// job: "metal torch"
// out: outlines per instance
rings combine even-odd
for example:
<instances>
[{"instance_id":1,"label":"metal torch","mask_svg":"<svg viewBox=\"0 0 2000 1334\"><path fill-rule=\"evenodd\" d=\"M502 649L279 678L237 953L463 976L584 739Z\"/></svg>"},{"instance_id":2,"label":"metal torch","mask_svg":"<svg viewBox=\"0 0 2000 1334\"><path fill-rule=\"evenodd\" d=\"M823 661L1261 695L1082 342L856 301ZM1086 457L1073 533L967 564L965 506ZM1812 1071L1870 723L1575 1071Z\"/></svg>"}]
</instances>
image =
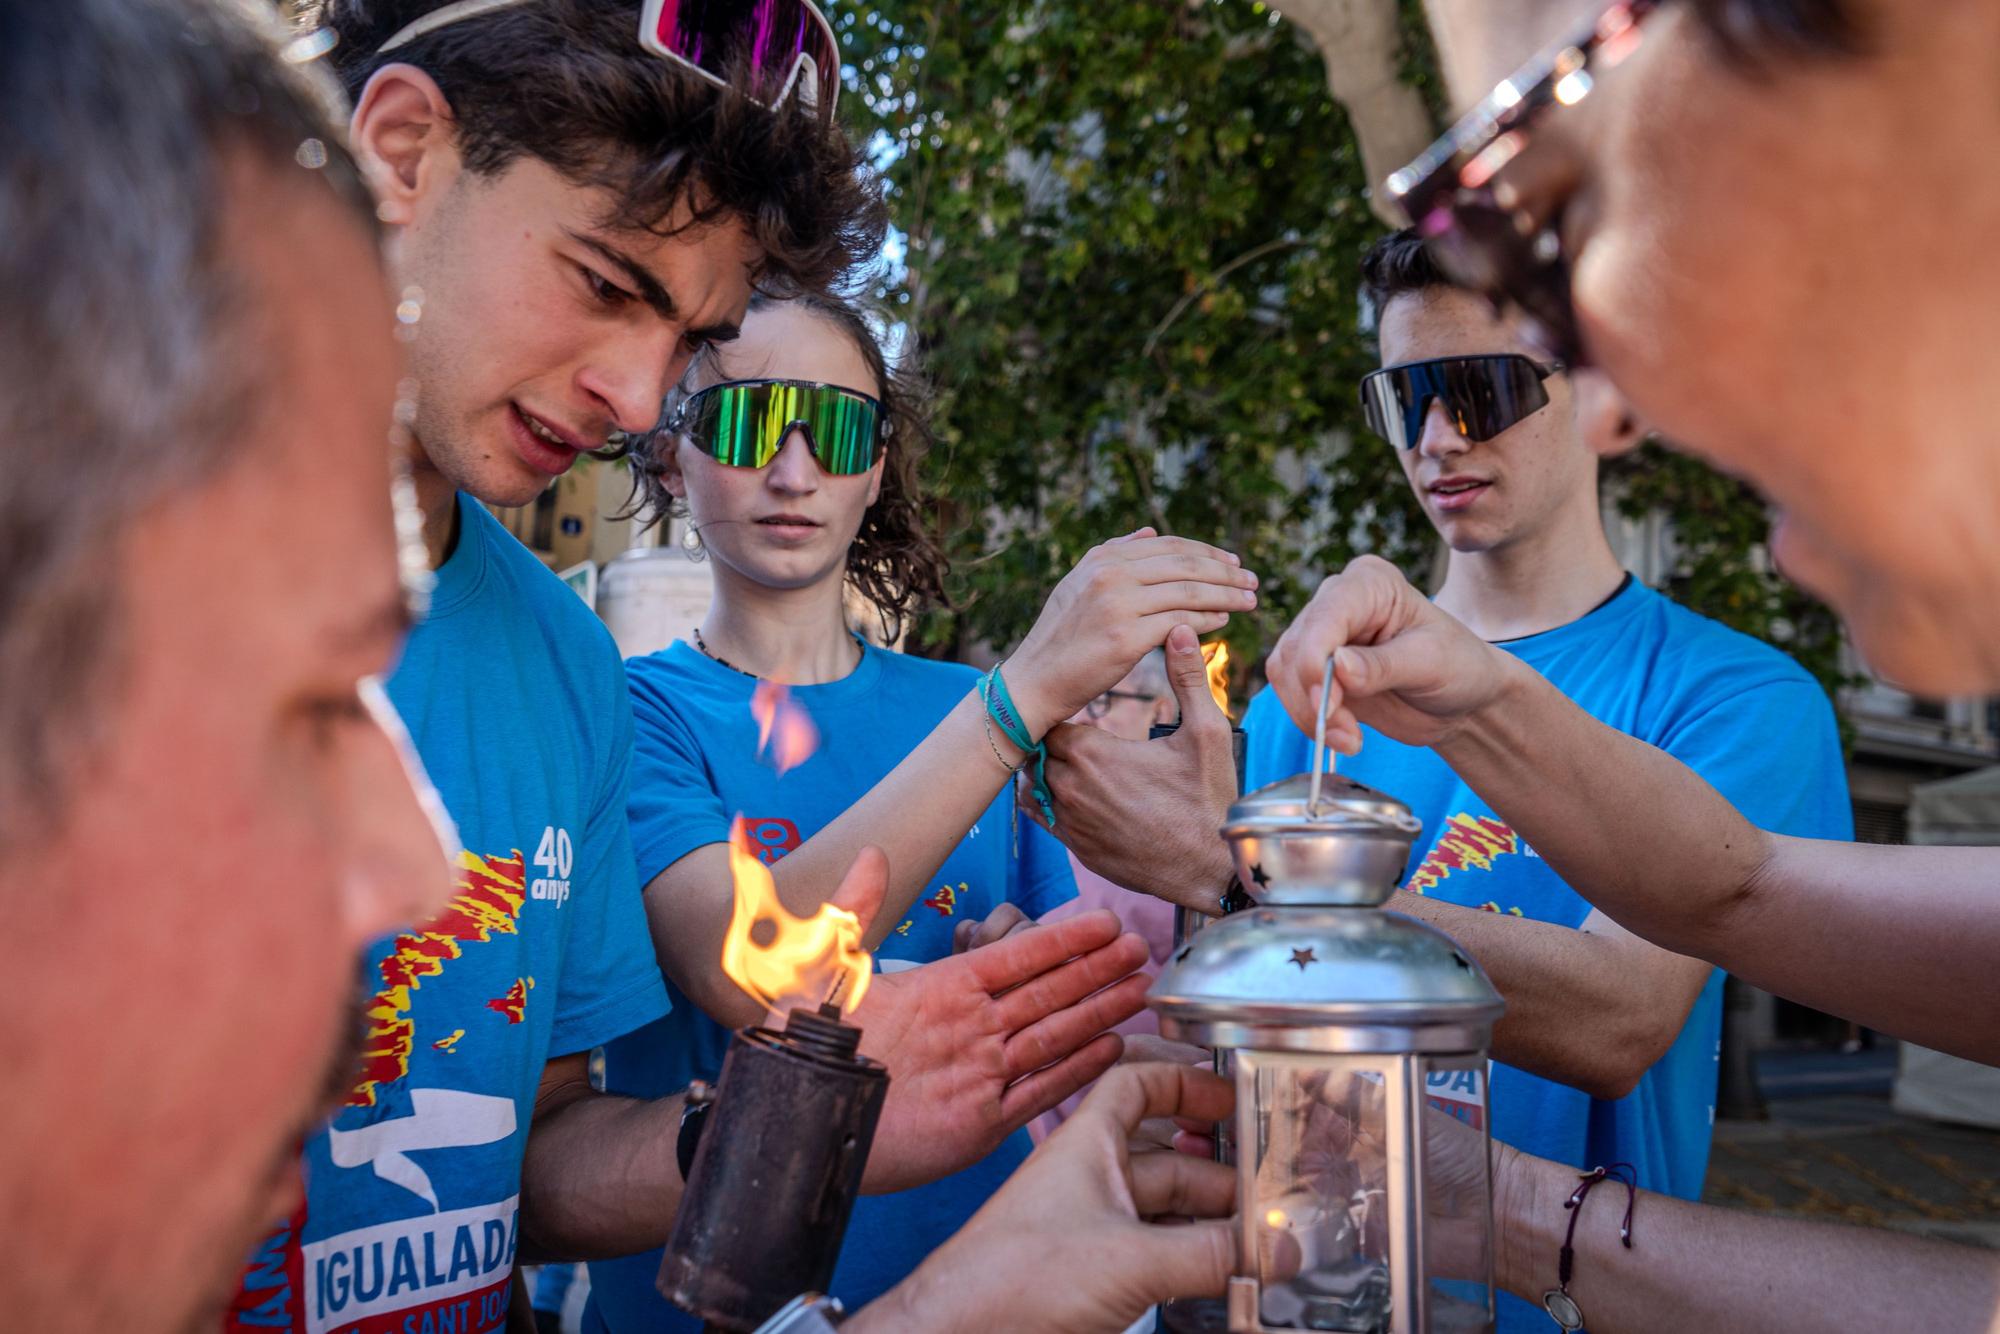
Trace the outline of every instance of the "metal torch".
<instances>
[{"instance_id":1,"label":"metal torch","mask_svg":"<svg viewBox=\"0 0 2000 1334\"><path fill-rule=\"evenodd\" d=\"M753 1332L801 1292L827 1292L859 1188L890 1078L884 1066L857 1053L863 1030L842 1021L837 1006L793 1009L782 1032L756 1026L736 1032L712 1095L657 1281L668 1300L704 1320L709 1330Z\"/></svg>"}]
</instances>

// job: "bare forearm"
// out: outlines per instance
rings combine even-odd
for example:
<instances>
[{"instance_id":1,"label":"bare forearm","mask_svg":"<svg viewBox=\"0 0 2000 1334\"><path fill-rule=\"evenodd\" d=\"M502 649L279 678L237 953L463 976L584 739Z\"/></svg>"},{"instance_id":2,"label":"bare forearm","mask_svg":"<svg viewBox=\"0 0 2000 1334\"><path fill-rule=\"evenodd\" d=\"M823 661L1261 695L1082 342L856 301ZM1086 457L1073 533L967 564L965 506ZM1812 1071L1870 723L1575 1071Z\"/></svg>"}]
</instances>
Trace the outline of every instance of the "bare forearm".
<instances>
[{"instance_id":1,"label":"bare forearm","mask_svg":"<svg viewBox=\"0 0 2000 1334\"><path fill-rule=\"evenodd\" d=\"M866 846L877 846L887 855L891 878L883 905L863 939L870 949L892 932L930 883L939 868L1009 780L986 737L983 703L975 692L963 698L918 747L844 813L772 867L777 892L796 915L810 915L830 896L857 854ZM1011 765L1023 758L995 728L992 740Z\"/></svg>"},{"instance_id":2,"label":"bare forearm","mask_svg":"<svg viewBox=\"0 0 2000 1334\"><path fill-rule=\"evenodd\" d=\"M2000 949L2000 915L1989 911L1993 886L2000 881L2000 852L1973 848L1889 848L1782 837L1758 830L1701 778L1666 753L1596 722L1527 668L1517 668L1506 696L1438 750L1448 763L1579 893L1626 929L1669 951L1711 962L1775 994L1932 1046L1983 1061L2000 1060L2000 1029L1966 1017L2000 1012L2000 972L1989 965Z\"/></svg>"},{"instance_id":3,"label":"bare forearm","mask_svg":"<svg viewBox=\"0 0 2000 1334\"><path fill-rule=\"evenodd\" d=\"M683 1190L676 1149L683 1099L679 1096L650 1102L586 1091L535 1117L524 1158L521 1203L521 1248L524 1262L603 1259L637 1253L663 1244L668 1238Z\"/></svg>"},{"instance_id":4,"label":"bare forearm","mask_svg":"<svg viewBox=\"0 0 2000 1334\"><path fill-rule=\"evenodd\" d=\"M1747 822L1727 800L1674 757L1592 719L1533 670L1510 660L1507 692L1436 750L1567 883L1626 928L1668 950L1712 960L1734 926L1730 919L1770 851L1771 838Z\"/></svg>"},{"instance_id":5,"label":"bare forearm","mask_svg":"<svg viewBox=\"0 0 2000 1334\"><path fill-rule=\"evenodd\" d=\"M1716 941L1714 959L1730 971L1778 995L1912 1041L1986 1063L2000 1062L2000 1028L1990 1017L2000 1013L2000 912L1994 911L1994 891L2000 887L2000 850L1986 848L1892 847L1775 837L1773 849L1734 916L1733 933Z\"/></svg>"},{"instance_id":6,"label":"bare forearm","mask_svg":"<svg viewBox=\"0 0 2000 1334\"><path fill-rule=\"evenodd\" d=\"M1634 1210L1632 1248L1619 1244L1619 1224L1627 1201L1623 1187L1607 1180L1592 1189L1576 1227L1574 1276L1569 1289L1593 1330L1606 1334L1761 1333L1783 1329L1879 1334L1884 1330L2000 1331L2000 1255L1897 1233L1780 1219L1642 1193ZM1496 1262L1501 1286L1536 1305L1556 1283L1558 1255L1570 1215L1562 1205L1579 1180L1573 1168L1512 1155L1504 1160L1495 1206L1500 1222Z\"/></svg>"},{"instance_id":7,"label":"bare forearm","mask_svg":"<svg viewBox=\"0 0 2000 1334\"><path fill-rule=\"evenodd\" d=\"M1400 891L1388 907L1443 930L1483 966L1506 1002L1506 1014L1493 1031L1492 1055L1508 1064L1604 1098L1623 1097L1672 1042L1710 969L1666 954L1619 932L1615 940L1556 925L1442 902Z\"/></svg>"}]
</instances>

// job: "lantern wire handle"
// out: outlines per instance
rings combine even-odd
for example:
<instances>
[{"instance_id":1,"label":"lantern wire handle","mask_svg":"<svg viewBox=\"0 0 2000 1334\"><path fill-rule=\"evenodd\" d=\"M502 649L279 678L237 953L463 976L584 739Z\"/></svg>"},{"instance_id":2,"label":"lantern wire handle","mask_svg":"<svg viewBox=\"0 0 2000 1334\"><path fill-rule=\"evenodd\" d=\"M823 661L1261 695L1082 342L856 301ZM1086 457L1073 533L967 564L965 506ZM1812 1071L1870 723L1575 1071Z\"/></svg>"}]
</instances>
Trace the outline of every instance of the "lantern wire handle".
<instances>
[{"instance_id":1,"label":"lantern wire handle","mask_svg":"<svg viewBox=\"0 0 2000 1334\"><path fill-rule=\"evenodd\" d=\"M1334 757L1329 755L1326 743L1326 733L1334 676L1334 654L1329 654L1326 660L1321 699L1314 736L1310 767L1310 787L1307 816L1314 819L1319 818L1323 775Z\"/></svg>"}]
</instances>

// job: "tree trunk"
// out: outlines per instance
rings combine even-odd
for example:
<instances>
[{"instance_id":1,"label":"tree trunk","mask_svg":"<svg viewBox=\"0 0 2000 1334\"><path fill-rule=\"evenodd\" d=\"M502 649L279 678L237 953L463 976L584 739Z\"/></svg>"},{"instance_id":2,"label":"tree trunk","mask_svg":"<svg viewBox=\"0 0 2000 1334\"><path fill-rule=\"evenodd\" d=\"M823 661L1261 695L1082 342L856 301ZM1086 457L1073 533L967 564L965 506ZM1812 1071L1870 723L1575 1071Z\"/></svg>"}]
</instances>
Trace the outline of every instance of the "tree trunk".
<instances>
[{"instance_id":1,"label":"tree trunk","mask_svg":"<svg viewBox=\"0 0 2000 1334\"><path fill-rule=\"evenodd\" d=\"M1286 0L1281 13L1314 41L1324 60L1331 95L1345 107L1359 143L1373 212L1386 223L1399 226L1403 220L1380 189L1387 176L1421 153L1434 136L1435 127L1421 94L1398 77L1401 39L1397 0Z\"/></svg>"},{"instance_id":2,"label":"tree trunk","mask_svg":"<svg viewBox=\"0 0 2000 1334\"><path fill-rule=\"evenodd\" d=\"M1606 0L1423 0L1454 114L1468 109L1545 47L1603 8Z\"/></svg>"}]
</instances>

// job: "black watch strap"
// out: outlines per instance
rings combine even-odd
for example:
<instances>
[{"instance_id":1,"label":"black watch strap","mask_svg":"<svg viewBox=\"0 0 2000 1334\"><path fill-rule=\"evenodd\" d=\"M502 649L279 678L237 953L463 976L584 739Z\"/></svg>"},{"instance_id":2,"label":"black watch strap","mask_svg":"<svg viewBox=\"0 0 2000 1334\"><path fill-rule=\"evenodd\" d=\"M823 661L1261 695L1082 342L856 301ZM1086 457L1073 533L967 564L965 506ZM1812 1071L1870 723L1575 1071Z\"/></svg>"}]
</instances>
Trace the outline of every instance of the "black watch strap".
<instances>
[{"instance_id":1,"label":"black watch strap","mask_svg":"<svg viewBox=\"0 0 2000 1334\"><path fill-rule=\"evenodd\" d=\"M1232 875L1228 887L1220 897L1218 905L1220 915L1226 916L1254 906L1254 900L1250 897L1237 876Z\"/></svg>"}]
</instances>

